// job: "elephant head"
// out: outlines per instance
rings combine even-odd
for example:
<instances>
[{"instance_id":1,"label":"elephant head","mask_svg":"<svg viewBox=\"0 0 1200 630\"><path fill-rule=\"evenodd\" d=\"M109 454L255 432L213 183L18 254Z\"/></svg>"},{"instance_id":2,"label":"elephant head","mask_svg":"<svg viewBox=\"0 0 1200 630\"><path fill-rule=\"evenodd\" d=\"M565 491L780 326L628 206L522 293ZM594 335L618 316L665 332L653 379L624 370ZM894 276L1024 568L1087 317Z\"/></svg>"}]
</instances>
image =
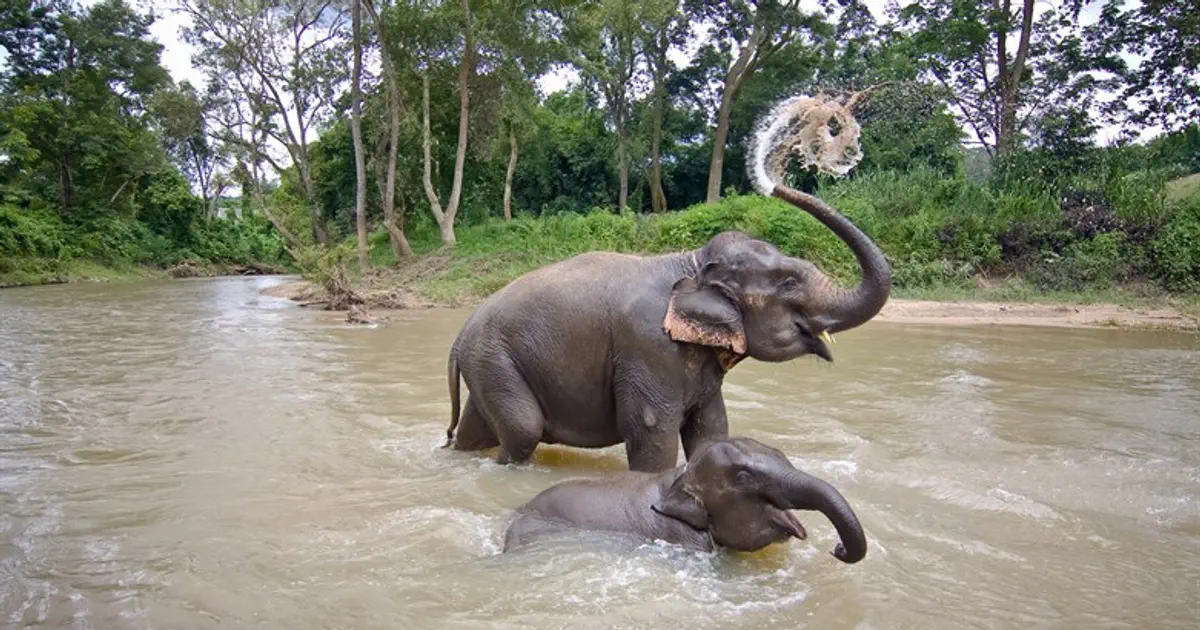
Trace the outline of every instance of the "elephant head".
<instances>
[{"instance_id":1,"label":"elephant head","mask_svg":"<svg viewBox=\"0 0 1200 630\"><path fill-rule=\"evenodd\" d=\"M698 530L709 532L714 542L724 547L742 551L754 551L792 536L803 540L807 535L805 529L789 510L812 510L821 512L830 520L839 534L840 540L832 554L845 563L856 563L865 556L867 549L864 532L854 512L841 494L828 483L796 469L782 452L749 438L733 438L707 444L694 454L680 475L652 508L655 512L683 522Z\"/></svg>"},{"instance_id":2,"label":"elephant head","mask_svg":"<svg viewBox=\"0 0 1200 630\"><path fill-rule=\"evenodd\" d=\"M663 327L673 340L712 346L740 356L747 355L762 361L781 362L811 353L831 362L830 334L862 325L876 315L890 297L891 269L878 245L835 210L813 196L777 184L773 194L810 213L846 243L854 253L863 273L860 284L852 289L843 288L807 260L785 256L773 245L738 232L723 232L693 253L698 271L694 276L683 278L674 284Z\"/></svg>"}]
</instances>

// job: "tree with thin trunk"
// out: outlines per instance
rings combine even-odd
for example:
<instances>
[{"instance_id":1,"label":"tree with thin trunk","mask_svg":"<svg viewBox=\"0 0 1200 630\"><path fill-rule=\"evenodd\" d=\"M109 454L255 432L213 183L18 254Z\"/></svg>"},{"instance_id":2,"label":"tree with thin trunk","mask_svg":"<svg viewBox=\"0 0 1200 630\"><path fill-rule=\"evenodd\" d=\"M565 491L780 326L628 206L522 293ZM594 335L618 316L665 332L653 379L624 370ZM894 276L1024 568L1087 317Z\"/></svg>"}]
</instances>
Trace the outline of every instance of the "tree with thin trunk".
<instances>
[{"instance_id":1,"label":"tree with thin trunk","mask_svg":"<svg viewBox=\"0 0 1200 630\"><path fill-rule=\"evenodd\" d=\"M500 113L501 123L498 127L497 150L507 156L503 187L503 214L506 221L512 220L513 182L516 174L521 140L529 135L537 102L535 80L546 71L555 55L554 50L561 45L555 32L557 22L551 11L524 0L493 0L484 11L475 11L475 23L477 66L489 68L493 77L499 79Z\"/></svg>"},{"instance_id":2,"label":"tree with thin trunk","mask_svg":"<svg viewBox=\"0 0 1200 630\"><path fill-rule=\"evenodd\" d=\"M906 52L929 77L945 88L953 108L991 157L1006 157L1021 148L1024 134L1035 121L1054 109L1079 111L1107 81L1095 78L1093 70L1114 70L1121 62L1111 55L1093 54L1079 46L1081 30L1074 8L1050 6L1036 10L1034 0L992 0L986 3L963 0L931 0L906 6L898 12L899 23L910 31Z\"/></svg>"},{"instance_id":3,"label":"tree with thin trunk","mask_svg":"<svg viewBox=\"0 0 1200 630\"><path fill-rule=\"evenodd\" d=\"M666 55L671 46L682 42L688 31L686 16L680 9L678 0L659 0L646 3L643 8L646 22L644 48L652 79L650 134L650 185L651 205L653 212L666 212L667 202L663 188L661 159L664 118L667 105L667 79L673 67Z\"/></svg>"},{"instance_id":4,"label":"tree with thin trunk","mask_svg":"<svg viewBox=\"0 0 1200 630\"><path fill-rule=\"evenodd\" d=\"M270 136L269 131L270 106L264 99L252 97L244 100L233 86L246 81L246 77L228 77L234 81L209 84L209 98L212 104L212 121L219 127L212 135L212 139L220 143L220 151L233 157L235 164L231 174L231 181L239 185L243 194L248 194L259 212L263 214L285 240L288 250L293 254L305 244L277 213L273 211L264 194L266 178L262 165L270 161L265 149Z\"/></svg>"},{"instance_id":5,"label":"tree with thin trunk","mask_svg":"<svg viewBox=\"0 0 1200 630\"><path fill-rule=\"evenodd\" d=\"M790 43L806 20L799 8L799 0L760 0L756 2L728 3L721 0L691 0L689 8L693 16L714 22L718 45L737 52L725 74L717 115L705 202L714 203L720 199L720 191L732 109L739 91L746 82L771 56Z\"/></svg>"},{"instance_id":6,"label":"tree with thin trunk","mask_svg":"<svg viewBox=\"0 0 1200 630\"><path fill-rule=\"evenodd\" d=\"M423 185L431 210L439 227L443 246L451 248L456 245L454 222L460 204L466 153L468 140L470 79L475 61L473 33L469 0L461 0L464 46L457 79L459 99L458 139L451 192L444 208L432 181L433 162L431 154L432 134L430 124L430 77L433 61L427 50L424 67L421 71L423 116L423 150L424 154Z\"/></svg>"},{"instance_id":7,"label":"tree with thin trunk","mask_svg":"<svg viewBox=\"0 0 1200 630\"><path fill-rule=\"evenodd\" d=\"M344 77L344 63L347 40L344 6L334 0L177 0L179 8L191 19L192 25L184 29L184 39L200 50L192 59L214 82L225 82L231 74L241 78L236 84L246 98L260 98L270 105L267 132L272 140L285 148L299 176L299 183L309 209L313 236L318 243L327 246L331 243L318 196L310 152L310 136L321 117L331 112L339 77ZM286 166L265 150L262 155L280 175L286 170Z\"/></svg>"},{"instance_id":8,"label":"tree with thin trunk","mask_svg":"<svg viewBox=\"0 0 1200 630\"><path fill-rule=\"evenodd\" d=\"M386 5L377 9L371 0L361 0L375 26L378 35L388 111L387 140L384 144L387 148L386 172L381 177L377 176L384 222L396 259L412 256L413 252L404 232L404 216L402 211L398 217L395 211L397 157L399 146L402 115L404 107L399 85L398 75L393 48L395 44L385 18L380 14L386 12Z\"/></svg>"},{"instance_id":9,"label":"tree with thin trunk","mask_svg":"<svg viewBox=\"0 0 1200 630\"><path fill-rule=\"evenodd\" d=\"M361 112L362 38L361 13L362 5L360 0L351 0L353 52L352 81L352 100L351 127L354 149L356 180L356 222L358 257L360 270L366 271L369 267L366 216L366 183L365 160L361 124Z\"/></svg>"},{"instance_id":10,"label":"tree with thin trunk","mask_svg":"<svg viewBox=\"0 0 1200 630\"><path fill-rule=\"evenodd\" d=\"M665 31L660 30L651 36L651 46L648 50L653 81L651 129L651 153L650 190L652 211L657 213L667 211L667 204L662 182L661 153L662 136L666 103L666 93L665 84L668 61L666 57L667 45L667 35Z\"/></svg>"},{"instance_id":11,"label":"tree with thin trunk","mask_svg":"<svg viewBox=\"0 0 1200 630\"><path fill-rule=\"evenodd\" d=\"M503 200L504 218L506 222L512 220L512 182L515 172L518 154L518 146L515 132L510 123L508 132L511 149L505 176Z\"/></svg>"},{"instance_id":12,"label":"tree with thin trunk","mask_svg":"<svg viewBox=\"0 0 1200 630\"><path fill-rule=\"evenodd\" d=\"M642 25L639 11L641 4L635 0L605 0L586 8L575 25L577 30L571 41L581 42L578 64L589 84L603 95L608 116L614 127L617 142L616 155L619 178L618 211L624 211L628 199L630 162L629 131L633 83L637 75L642 49Z\"/></svg>"},{"instance_id":13,"label":"tree with thin trunk","mask_svg":"<svg viewBox=\"0 0 1200 630\"><path fill-rule=\"evenodd\" d=\"M159 90L150 98L150 110L156 120L165 150L180 170L198 189L207 215L214 218L217 214L218 202L227 185L221 171L226 166L227 158L211 141L208 130L208 120L213 105L202 97L189 82L183 81L179 85Z\"/></svg>"}]
</instances>

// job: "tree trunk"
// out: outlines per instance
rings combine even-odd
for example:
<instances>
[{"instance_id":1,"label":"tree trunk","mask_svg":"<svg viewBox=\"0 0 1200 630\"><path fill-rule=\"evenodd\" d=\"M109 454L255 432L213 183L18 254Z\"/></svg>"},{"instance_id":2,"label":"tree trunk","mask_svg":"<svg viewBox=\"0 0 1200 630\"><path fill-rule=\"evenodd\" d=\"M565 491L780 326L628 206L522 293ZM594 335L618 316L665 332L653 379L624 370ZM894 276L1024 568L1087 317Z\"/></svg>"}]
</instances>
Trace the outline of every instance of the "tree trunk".
<instances>
[{"instance_id":1,"label":"tree trunk","mask_svg":"<svg viewBox=\"0 0 1200 630\"><path fill-rule=\"evenodd\" d=\"M474 64L474 45L469 0L460 0L464 16L464 30L465 46L458 81L458 87L460 94L460 111L456 157L451 193L447 207L445 225L438 225L441 229L443 244L453 248L456 241L453 229L453 223L460 203L466 153L468 142L469 118L469 80Z\"/></svg>"},{"instance_id":2,"label":"tree trunk","mask_svg":"<svg viewBox=\"0 0 1200 630\"><path fill-rule=\"evenodd\" d=\"M59 181L61 214L65 216L68 212L71 204L73 195L72 184L69 161L69 156L65 155L59 162Z\"/></svg>"},{"instance_id":3,"label":"tree trunk","mask_svg":"<svg viewBox=\"0 0 1200 630\"><path fill-rule=\"evenodd\" d=\"M512 182L515 171L518 155L518 148L517 139L515 133L510 127L510 145L511 149L505 178L503 202L505 222L512 221L512 210L511 206L512 196Z\"/></svg>"},{"instance_id":4,"label":"tree trunk","mask_svg":"<svg viewBox=\"0 0 1200 630\"><path fill-rule=\"evenodd\" d=\"M618 129L618 150L619 172L619 188L618 211L623 213L627 205L629 164L626 135L623 124Z\"/></svg>"},{"instance_id":5,"label":"tree trunk","mask_svg":"<svg viewBox=\"0 0 1200 630\"><path fill-rule=\"evenodd\" d=\"M388 162L387 163L386 188L383 195L383 209L386 229L388 230L392 248L397 259L412 256L413 252L404 232L403 225L404 212L402 207L398 222L394 211L396 175L396 165L399 139L400 117L400 106L394 71L389 73L389 105L391 113Z\"/></svg>"},{"instance_id":6,"label":"tree trunk","mask_svg":"<svg viewBox=\"0 0 1200 630\"><path fill-rule=\"evenodd\" d=\"M1007 65L1005 40L1008 32L1000 31L998 35L997 49L1001 98L999 132L996 139L997 151L1000 155L1007 155L1018 146L1016 114L1020 83L1027 57L1031 36L1034 5L1034 0L1024 0L1022 10L1022 25L1017 54L1010 69ZM1005 15L1011 4L1006 0L1004 4Z\"/></svg>"},{"instance_id":7,"label":"tree trunk","mask_svg":"<svg viewBox=\"0 0 1200 630\"><path fill-rule=\"evenodd\" d=\"M375 23L379 35L382 66L387 79L387 96L390 116L389 127L387 170L386 174L379 183L381 187L381 200L384 222L394 254L397 259L412 256L413 252L403 230L403 209L397 222L395 214L395 199L396 169L401 119L401 102L385 24L379 17L369 0L364 0L369 13Z\"/></svg>"},{"instance_id":8,"label":"tree trunk","mask_svg":"<svg viewBox=\"0 0 1200 630\"><path fill-rule=\"evenodd\" d=\"M219 181L214 184L214 190L212 194L208 211L209 215L215 218L219 216L220 208L220 200L227 185L224 181Z\"/></svg>"},{"instance_id":9,"label":"tree trunk","mask_svg":"<svg viewBox=\"0 0 1200 630\"><path fill-rule=\"evenodd\" d=\"M424 127L424 162L423 183L445 247L455 247L456 241L453 225L460 200L467 145L469 120L469 80L474 61L474 47L469 0L461 0L465 23L465 47L458 77L458 86L460 94L460 111L455 166L450 197L444 212L431 181L432 160L430 151L431 137L429 118L429 79L427 70L422 74Z\"/></svg>"},{"instance_id":10,"label":"tree trunk","mask_svg":"<svg viewBox=\"0 0 1200 630\"><path fill-rule=\"evenodd\" d=\"M365 272L369 267L369 260L365 211L366 185L365 160L361 127L361 77L362 65L361 0L352 0L353 59L352 78L352 100L351 127L355 156L356 186L356 220L359 269Z\"/></svg>"},{"instance_id":11,"label":"tree trunk","mask_svg":"<svg viewBox=\"0 0 1200 630\"><path fill-rule=\"evenodd\" d=\"M664 30L660 35L660 40L655 51L655 56L652 61L654 78L653 109L651 125L651 160L650 189L652 212L666 212L667 206L662 186L661 161L661 149L662 131L665 103L665 90L663 84L666 61L666 35Z\"/></svg>"},{"instance_id":12,"label":"tree trunk","mask_svg":"<svg viewBox=\"0 0 1200 630\"><path fill-rule=\"evenodd\" d=\"M754 31L743 47L738 58L728 72L723 88L721 105L718 112L717 125L712 152L706 199L706 203L716 203L720 198L720 187L723 174L723 162L729 128L731 108L737 91L755 68L749 63L756 53L764 38L762 29L756 26Z\"/></svg>"},{"instance_id":13,"label":"tree trunk","mask_svg":"<svg viewBox=\"0 0 1200 630\"><path fill-rule=\"evenodd\" d=\"M447 215L443 211L438 195L432 182L431 131L430 127L429 82L428 68L422 75L423 132L423 150L424 158L422 178L425 193L430 205L430 209L441 231L444 245L452 246L454 239L452 228L450 232L451 245L446 243L446 231L444 227L447 222Z\"/></svg>"},{"instance_id":14,"label":"tree trunk","mask_svg":"<svg viewBox=\"0 0 1200 630\"><path fill-rule=\"evenodd\" d=\"M321 208L313 195L312 201L310 204L310 217L312 224L312 230L314 238L319 244L327 247L330 243L330 239L328 233L325 228L321 216Z\"/></svg>"},{"instance_id":15,"label":"tree trunk","mask_svg":"<svg viewBox=\"0 0 1200 630\"><path fill-rule=\"evenodd\" d=\"M412 257L414 254L402 228L391 222L386 222L385 226L389 233L393 248L394 253L397 258Z\"/></svg>"},{"instance_id":16,"label":"tree trunk","mask_svg":"<svg viewBox=\"0 0 1200 630\"><path fill-rule=\"evenodd\" d=\"M257 182L252 182L253 189L252 196L258 205L260 211L284 238L288 246L289 251L299 248L301 244L298 238L280 221L274 215L270 210L264 198Z\"/></svg>"},{"instance_id":17,"label":"tree trunk","mask_svg":"<svg viewBox=\"0 0 1200 630\"><path fill-rule=\"evenodd\" d=\"M385 175L385 171L390 167L376 156L376 181L381 199L385 199L384 206L385 211L383 225L387 231L394 256L397 261L414 254L403 230L403 199L401 195L401 204L400 221L396 222L396 217L392 206L395 200L394 180L390 182L388 180L393 178L394 170L394 161L389 174ZM391 151L393 145L380 139L378 145Z\"/></svg>"},{"instance_id":18,"label":"tree trunk","mask_svg":"<svg viewBox=\"0 0 1200 630\"><path fill-rule=\"evenodd\" d=\"M308 202L312 233L315 240L318 244L328 247L330 240L323 223L321 208L316 196L309 165L306 159L296 164L301 176L301 183Z\"/></svg>"}]
</instances>

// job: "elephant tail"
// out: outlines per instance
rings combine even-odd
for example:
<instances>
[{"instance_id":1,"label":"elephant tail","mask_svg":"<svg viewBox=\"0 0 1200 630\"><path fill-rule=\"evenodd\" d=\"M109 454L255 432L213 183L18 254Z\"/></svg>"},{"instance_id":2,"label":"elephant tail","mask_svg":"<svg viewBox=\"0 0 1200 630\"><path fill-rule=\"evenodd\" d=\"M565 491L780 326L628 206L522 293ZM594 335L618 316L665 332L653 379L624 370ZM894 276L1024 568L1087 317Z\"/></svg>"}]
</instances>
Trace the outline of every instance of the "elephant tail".
<instances>
[{"instance_id":1,"label":"elephant tail","mask_svg":"<svg viewBox=\"0 0 1200 630\"><path fill-rule=\"evenodd\" d=\"M452 444L454 436L454 432L459 422L460 416L460 371L455 350L453 347L450 353L448 364L448 373L449 389L451 405L451 421L446 433L446 441L441 448L447 448Z\"/></svg>"}]
</instances>

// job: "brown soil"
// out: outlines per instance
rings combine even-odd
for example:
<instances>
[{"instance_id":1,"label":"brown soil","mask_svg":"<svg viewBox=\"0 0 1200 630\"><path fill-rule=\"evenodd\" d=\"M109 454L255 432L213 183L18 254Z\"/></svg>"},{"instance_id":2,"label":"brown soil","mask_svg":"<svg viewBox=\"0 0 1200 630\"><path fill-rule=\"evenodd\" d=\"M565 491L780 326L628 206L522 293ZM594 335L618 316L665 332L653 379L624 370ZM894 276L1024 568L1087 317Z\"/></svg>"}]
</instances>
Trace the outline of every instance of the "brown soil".
<instances>
[{"instance_id":1,"label":"brown soil","mask_svg":"<svg viewBox=\"0 0 1200 630\"><path fill-rule=\"evenodd\" d=\"M887 322L948 325L1013 325L1085 328L1114 328L1194 331L1200 331L1200 318L1167 308L1134 308L1108 304L1079 305L988 302L942 302L896 299L891 299L874 321Z\"/></svg>"}]
</instances>

